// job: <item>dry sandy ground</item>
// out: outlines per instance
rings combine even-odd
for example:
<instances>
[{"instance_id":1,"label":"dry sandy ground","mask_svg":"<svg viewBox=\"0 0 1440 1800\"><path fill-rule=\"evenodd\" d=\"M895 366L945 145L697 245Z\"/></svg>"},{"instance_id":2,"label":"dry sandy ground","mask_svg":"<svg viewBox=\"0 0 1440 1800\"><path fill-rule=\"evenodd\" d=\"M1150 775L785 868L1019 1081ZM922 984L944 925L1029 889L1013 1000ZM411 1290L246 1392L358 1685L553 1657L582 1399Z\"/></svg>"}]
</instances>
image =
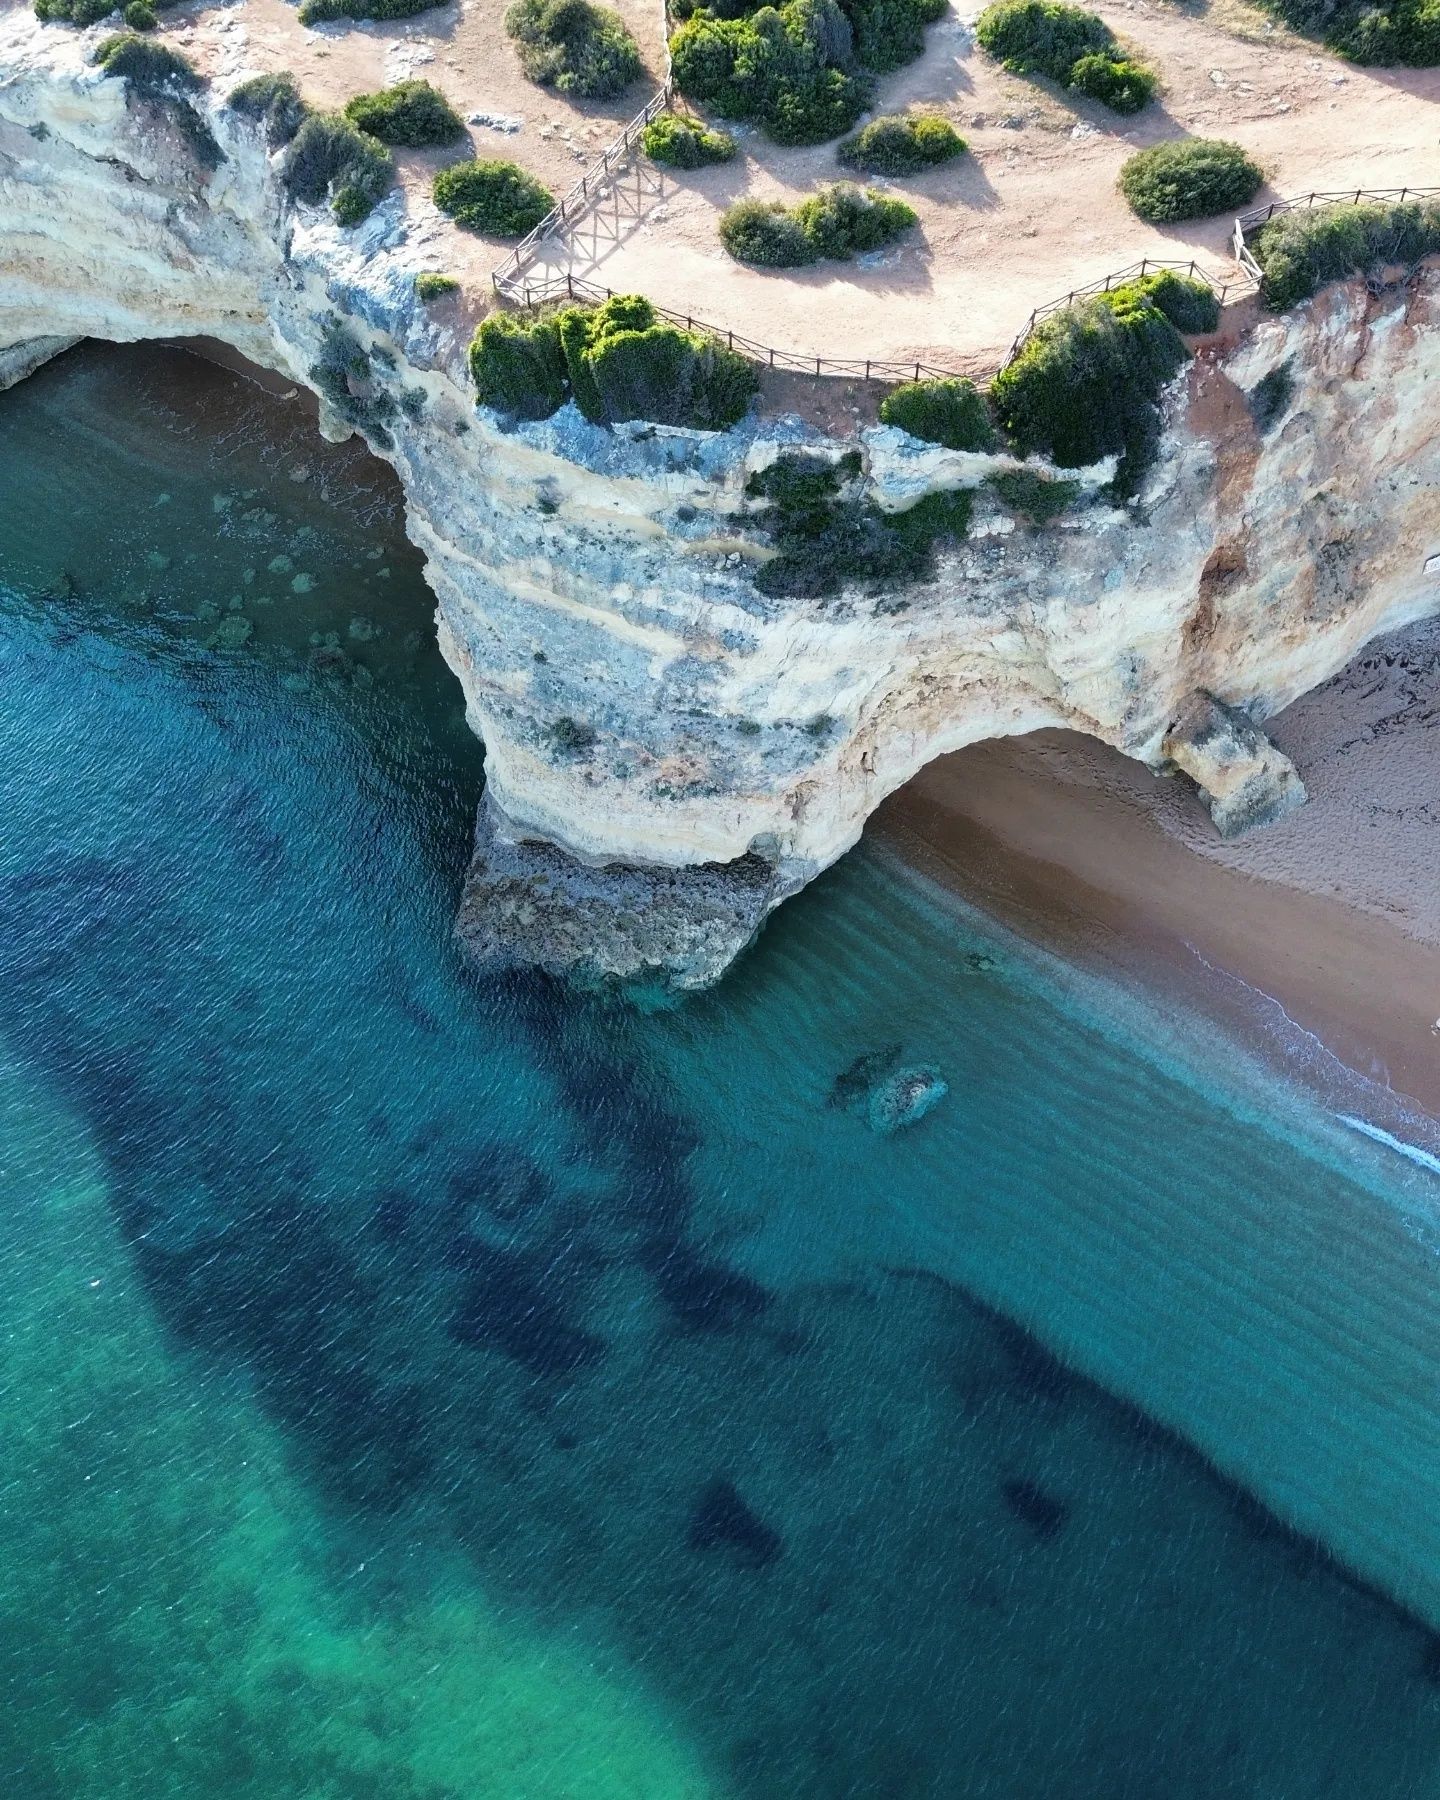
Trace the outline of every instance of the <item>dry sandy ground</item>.
<instances>
[{"instance_id":1,"label":"dry sandy ground","mask_svg":"<svg viewBox=\"0 0 1440 1800\"><path fill-rule=\"evenodd\" d=\"M1189 784L1161 779L1091 739L1059 731L979 745L933 764L881 809L873 828L965 895L1036 940L1125 976L1140 974L1291 1061L1292 1072L1332 1091L1327 1059L1299 1055L1296 1024L1360 1074L1389 1085L1440 1119L1440 619L1371 645L1335 679L1290 706L1269 728L1303 772L1312 802L1285 821L1232 844L1220 841Z\"/></svg>"},{"instance_id":2,"label":"dry sandy ground","mask_svg":"<svg viewBox=\"0 0 1440 1800\"><path fill-rule=\"evenodd\" d=\"M961 8L930 30L925 57L881 83L877 111L927 104L951 116L973 151L958 165L894 186L916 205L922 225L911 241L861 266L830 264L789 274L749 271L729 261L715 235L719 211L739 194L795 199L840 174L832 146L785 152L748 130L737 163L681 177L644 165L631 171L588 223L552 250L552 266L632 291L783 349L841 357L917 357L988 374L1033 307L1143 256L1202 257L1224 270L1228 220L1161 231L1134 220L1113 189L1116 172L1133 148L1190 131L1238 138L1267 166L1273 192L1440 182L1440 72L1362 71L1287 35L1239 0L1183 8L1141 0L1094 0L1098 10L1162 72L1163 99L1131 121L1002 72L974 47L968 25L980 0L958 0ZM164 32L223 86L256 71L290 67L314 104L337 106L354 93L417 73L435 82L465 115L482 111L523 121L514 133L474 126L474 150L400 156L411 216L437 249L437 264L463 277L472 311L488 302L490 275L507 247L454 229L434 212L426 192L433 169L463 153L511 157L563 192L661 81L665 60L660 0L616 0L646 54L647 74L616 104L575 106L525 80L502 24L506 0L460 0L405 21L300 28L288 0L237 0L167 13Z\"/></svg>"}]
</instances>

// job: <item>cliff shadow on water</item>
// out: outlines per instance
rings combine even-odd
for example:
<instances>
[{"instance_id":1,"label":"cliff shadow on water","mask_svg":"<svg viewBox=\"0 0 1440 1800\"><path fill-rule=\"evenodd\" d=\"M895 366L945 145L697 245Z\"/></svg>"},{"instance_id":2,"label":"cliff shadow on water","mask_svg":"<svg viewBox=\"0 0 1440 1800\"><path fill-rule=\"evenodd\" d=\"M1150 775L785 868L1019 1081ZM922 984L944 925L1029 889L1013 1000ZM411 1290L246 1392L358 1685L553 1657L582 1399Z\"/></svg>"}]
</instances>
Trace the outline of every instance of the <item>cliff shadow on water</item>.
<instances>
[{"instance_id":1,"label":"cliff shadow on water","mask_svg":"<svg viewBox=\"0 0 1440 1800\"><path fill-rule=\"evenodd\" d=\"M1006 1313L1006 1301L1081 1362L1161 1370L1175 1417L1206 1359L1166 1338L1144 1294L1159 1281L1186 1335L1207 1319L1219 1406L1234 1408L1261 1352L1228 1318L1217 1218L1300 1211L1311 1193L1350 1218L1381 1202L1359 1174L1213 1096L1068 1000L979 922L937 913L875 858L853 857L790 906L720 991L648 1018L525 976L476 981L450 938L481 773L389 475L354 445L323 445L304 413L180 352L82 347L1 399L0 1078L6 1097L0 1200L7 1352L0 1397L5 1787L18 1800L615 1795L1134 1797L1431 1795L1440 1737L1436 1642L1138 1411L1091 1384ZM912 1131L883 1136L853 1102L867 1072L935 1065L950 1095ZM1275 1450L1309 1483L1327 1440L1275 1425ZM1368 1418L1334 1438L1351 1455Z\"/></svg>"}]
</instances>

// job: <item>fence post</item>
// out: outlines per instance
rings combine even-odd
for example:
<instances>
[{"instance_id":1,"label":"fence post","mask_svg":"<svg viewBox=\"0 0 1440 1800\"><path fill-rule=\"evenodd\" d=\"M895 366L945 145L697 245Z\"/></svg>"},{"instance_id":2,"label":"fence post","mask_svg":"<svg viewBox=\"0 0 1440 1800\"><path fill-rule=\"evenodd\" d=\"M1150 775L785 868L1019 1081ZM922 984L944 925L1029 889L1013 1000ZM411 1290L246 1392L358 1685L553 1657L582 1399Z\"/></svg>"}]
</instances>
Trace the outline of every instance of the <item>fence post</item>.
<instances>
[{"instance_id":1,"label":"fence post","mask_svg":"<svg viewBox=\"0 0 1440 1800\"><path fill-rule=\"evenodd\" d=\"M917 383L920 379L920 365L918 360L915 366L915 373L914 378Z\"/></svg>"},{"instance_id":2,"label":"fence post","mask_svg":"<svg viewBox=\"0 0 1440 1800\"><path fill-rule=\"evenodd\" d=\"M573 301L574 297L573 276L567 272L566 279L567 293L569 298Z\"/></svg>"},{"instance_id":3,"label":"fence post","mask_svg":"<svg viewBox=\"0 0 1440 1800\"><path fill-rule=\"evenodd\" d=\"M867 358L865 365L865 378L867 381L871 379L871 363Z\"/></svg>"},{"instance_id":4,"label":"fence post","mask_svg":"<svg viewBox=\"0 0 1440 1800\"><path fill-rule=\"evenodd\" d=\"M773 371L774 365L775 352L772 346L768 351L769 366ZM732 335L732 346L733 344L733 333Z\"/></svg>"}]
</instances>

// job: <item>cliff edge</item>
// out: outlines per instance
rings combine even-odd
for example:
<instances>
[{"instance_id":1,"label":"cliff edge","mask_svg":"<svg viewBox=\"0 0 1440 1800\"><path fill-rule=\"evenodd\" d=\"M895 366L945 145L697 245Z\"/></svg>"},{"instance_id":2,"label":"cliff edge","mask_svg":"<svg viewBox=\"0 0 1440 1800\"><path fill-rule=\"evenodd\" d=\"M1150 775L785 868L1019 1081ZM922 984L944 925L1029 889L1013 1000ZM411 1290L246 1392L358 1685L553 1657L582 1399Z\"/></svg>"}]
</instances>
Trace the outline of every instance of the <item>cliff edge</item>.
<instances>
[{"instance_id":1,"label":"cliff edge","mask_svg":"<svg viewBox=\"0 0 1440 1800\"><path fill-rule=\"evenodd\" d=\"M488 793L460 929L482 958L626 975L660 971L682 987L714 980L776 904L853 845L873 808L934 756L983 738L1060 725L1090 733L1153 768L1179 768L1197 782L1224 830L1251 824L1304 798L1297 776L1257 729L1266 716L1332 675L1373 635L1440 609L1440 448L1434 426L1440 355L1440 271L1428 266L1388 283L1353 280L1278 318L1233 307L1166 392L1161 447L1136 497L1122 505L1107 496L1111 465L1071 471L1067 510L1042 526L1018 510L996 475L1060 472L1008 456L949 451L879 426L842 443L792 418L752 418L728 433L591 425L570 405L545 422L509 428L474 404L462 343L415 300L414 275L428 267L424 222L396 190L355 230L287 198L260 133L207 90L194 100L222 155L206 169L170 112L86 63L87 41L12 13L0 26L0 377L13 380L76 338L210 337L316 391L327 436L361 432L404 482L410 535L426 556L442 645L486 748ZM778 595L762 573L786 548L754 478L797 450L832 478L845 504L883 521L934 495L969 495L969 534L940 543L915 578L876 582L844 569L836 592Z\"/></svg>"}]
</instances>

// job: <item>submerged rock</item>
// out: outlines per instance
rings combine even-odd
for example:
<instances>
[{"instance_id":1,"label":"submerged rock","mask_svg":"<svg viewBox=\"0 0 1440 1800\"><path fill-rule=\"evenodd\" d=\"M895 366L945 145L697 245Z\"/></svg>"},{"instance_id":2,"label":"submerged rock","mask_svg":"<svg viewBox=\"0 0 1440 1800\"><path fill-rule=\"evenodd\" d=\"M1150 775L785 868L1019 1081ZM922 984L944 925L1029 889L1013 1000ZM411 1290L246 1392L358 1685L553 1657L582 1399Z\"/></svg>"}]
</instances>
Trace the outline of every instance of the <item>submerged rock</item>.
<instances>
[{"instance_id":1,"label":"submerged rock","mask_svg":"<svg viewBox=\"0 0 1440 1800\"><path fill-rule=\"evenodd\" d=\"M937 1068L931 1065L900 1066L904 1046L897 1042L860 1055L835 1079L827 1103L863 1118L870 1129L887 1136L923 1118L948 1093L948 1086Z\"/></svg>"},{"instance_id":2,"label":"submerged rock","mask_svg":"<svg viewBox=\"0 0 1440 1800\"><path fill-rule=\"evenodd\" d=\"M903 1127L916 1123L935 1107L948 1094L948 1085L937 1069L929 1065L898 1069L873 1089L866 1108L866 1119L871 1129L882 1135L890 1135Z\"/></svg>"}]
</instances>

